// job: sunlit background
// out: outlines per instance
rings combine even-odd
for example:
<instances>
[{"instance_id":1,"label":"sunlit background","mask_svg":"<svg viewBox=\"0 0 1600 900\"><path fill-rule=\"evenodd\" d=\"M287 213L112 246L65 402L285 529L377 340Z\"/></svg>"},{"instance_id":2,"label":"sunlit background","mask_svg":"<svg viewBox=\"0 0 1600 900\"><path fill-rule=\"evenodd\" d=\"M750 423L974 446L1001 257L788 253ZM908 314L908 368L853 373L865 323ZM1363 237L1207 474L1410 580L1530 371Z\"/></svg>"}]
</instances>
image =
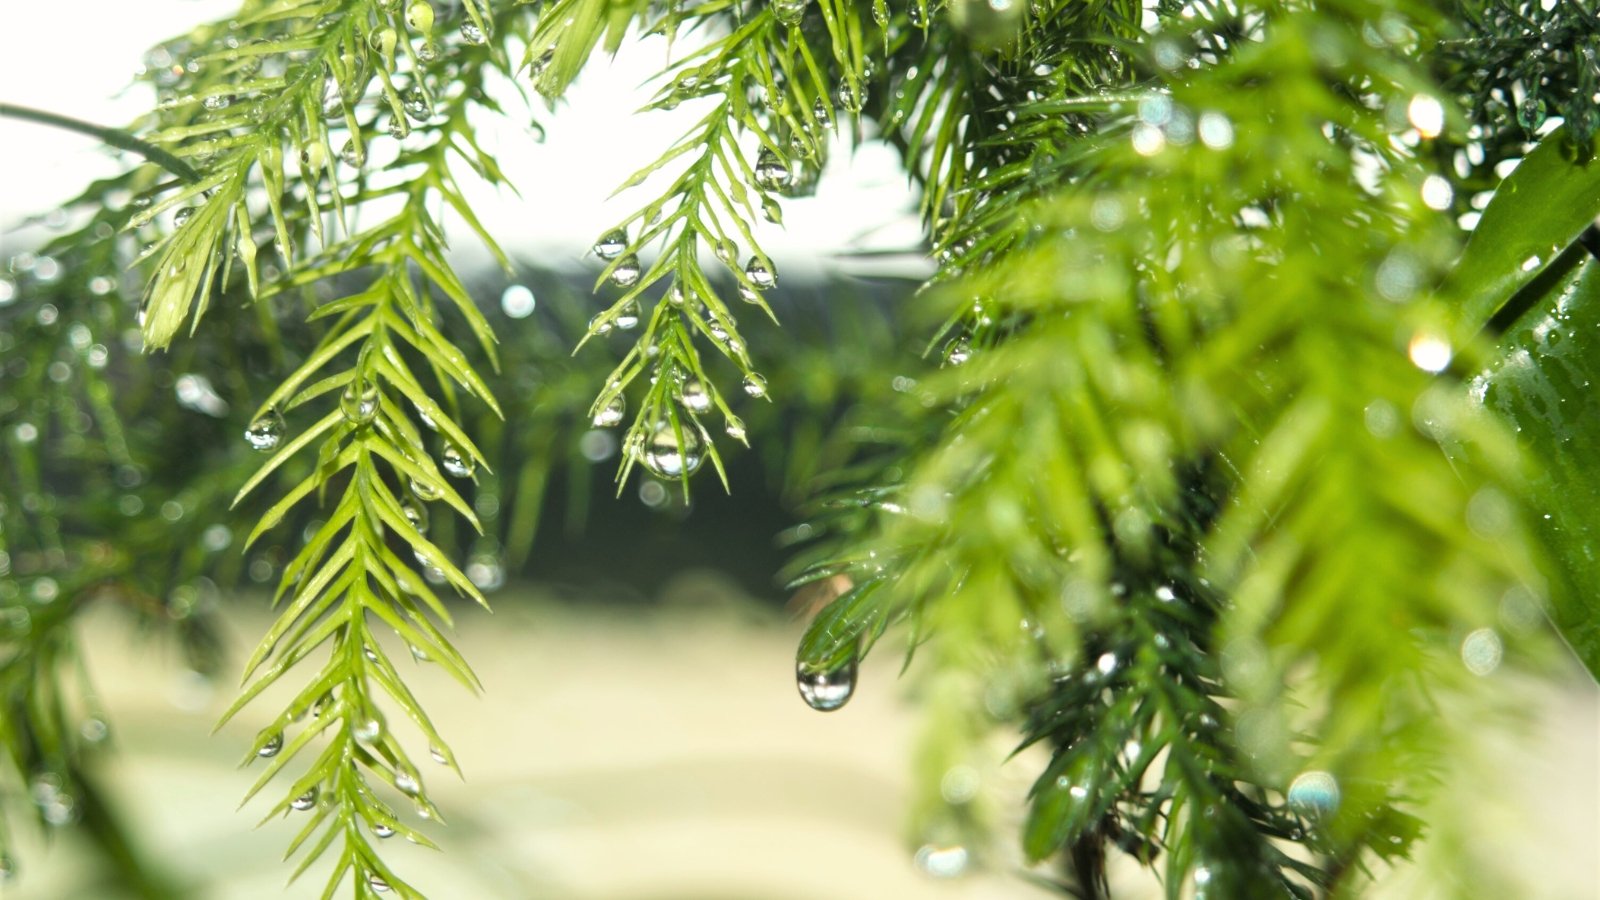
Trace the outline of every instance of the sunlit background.
<instances>
[{"instance_id":1,"label":"sunlit background","mask_svg":"<svg viewBox=\"0 0 1600 900\"><path fill-rule=\"evenodd\" d=\"M772 577L785 555L767 539L786 523L777 500L754 491L770 507L704 506L685 519L637 525L652 515L631 493L617 501L637 543L570 561L536 549L532 581L496 591L494 616L461 610L461 647L487 685L484 697L471 700L453 682L419 667L411 684L453 745L468 779L435 773L428 786L450 823L435 832L446 852L386 846L394 862L435 898L699 898L974 898L1047 896L1021 879L1003 849L975 867L965 849L930 843L906 828L912 753L920 718L897 681L899 658L889 651L872 660L849 707L821 716L796 698L791 661L800 629ZM235 764L273 704L270 699L212 737L210 731L235 686L209 683L188 671L167 641L132 635L118 611L93 613L84 631L92 679L110 716L105 774L120 815L171 886L199 899L315 896L318 870L286 892L280 854L295 826L278 821L252 831L268 802L234 808L253 776ZM646 95L638 88L667 56L657 41L581 78L564 107L483 121L483 143L496 154L521 195L468 192L489 229L526 265L573 275L596 268L587 251L595 236L628 210L631 198L606 199L618 183L688 127L695 110L633 116ZM1459 806L1503 825L1504 851L1518 870L1535 875L1531 897L1572 900L1600 898L1600 692L1574 667L1527 691L1533 725L1519 735L1487 730L1483 749L1497 777L1474 784ZM9 3L0 18L0 99L112 124L130 120L152 102L143 89L123 91L147 46L230 9L220 2L114 2ZM785 204L786 229L767 227L762 237L787 286L918 269L914 200L890 148L870 142L834 153L816 198ZM0 118L0 228L6 256L26 250L52 227L48 212L91 178L118 170L119 160L76 135ZM47 846L26 823L17 823L20 880L0 887L7 900L121 897L124 876L67 832ZM238 661L267 625L265 595L249 593L227 600L229 650ZM1035 771L1027 760L961 775L984 795L1013 810ZM1385 895L1418 897L1420 888L1401 879ZM484 262L463 239L464 268ZM543 142L527 124L536 115L547 130Z\"/></svg>"}]
</instances>

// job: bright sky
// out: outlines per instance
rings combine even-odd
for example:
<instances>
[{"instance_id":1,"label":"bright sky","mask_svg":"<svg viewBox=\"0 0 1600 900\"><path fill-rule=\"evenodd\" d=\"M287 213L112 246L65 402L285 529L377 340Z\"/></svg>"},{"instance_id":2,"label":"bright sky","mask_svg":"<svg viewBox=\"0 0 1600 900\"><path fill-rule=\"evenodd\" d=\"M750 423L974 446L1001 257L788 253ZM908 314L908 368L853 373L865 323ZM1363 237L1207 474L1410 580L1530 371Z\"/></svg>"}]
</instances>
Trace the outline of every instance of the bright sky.
<instances>
[{"instance_id":1,"label":"bright sky","mask_svg":"<svg viewBox=\"0 0 1600 900\"><path fill-rule=\"evenodd\" d=\"M540 106L536 112L549 131L544 144L535 142L524 117L484 122L479 138L497 157L522 196L482 189L468 192L483 221L513 255L539 266L562 269L583 262L590 244L601 231L650 199L641 190L605 199L631 172L650 162L702 113L689 103L672 112L632 113L647 100L641 86L668 58L664 40L629 44L617 61L593 64L553 117ZM206 19L225 16L237 4L212 0L59 0L49 3L7 3L0 15L0 99L110 125L128 122L153 102L152 92L127 87L147 48ZM827 272L883 270L882 264L839 260L844 252L914 248L918 237L913 195L899 171L895 152L871 142L851 154L837 147L816 198L784 201L784 229L762 222L758 236L786 279ZM48 211L93 178L116 172L120 162L84 136L0 117L0 231L8 253L22 248L28 237L11 231L24 217ZM508 89L498 93L513 112L521 101ZM462 166L462 182L470 183L472 174ZM458 230L458 247L470 244Z\"/></svg>"}]
</instances>

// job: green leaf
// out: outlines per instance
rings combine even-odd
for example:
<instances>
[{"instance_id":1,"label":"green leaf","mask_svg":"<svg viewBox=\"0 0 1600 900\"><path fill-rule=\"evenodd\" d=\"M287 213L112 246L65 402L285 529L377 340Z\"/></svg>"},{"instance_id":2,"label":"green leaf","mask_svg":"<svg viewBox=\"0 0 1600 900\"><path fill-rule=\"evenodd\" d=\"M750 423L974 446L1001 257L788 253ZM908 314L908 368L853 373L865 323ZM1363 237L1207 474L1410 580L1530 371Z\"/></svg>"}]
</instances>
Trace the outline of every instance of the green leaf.
<instances>
[{"instance_id":1,"label":"green leaf","mask_svg":"<svg viewBox=\"0 0 1600 900\"><path fill-rule=\"evenodd\" d=\"M1565 128L1550 133L1498 187L1449 279L1458 300L1463 321L1477 325L1487 324L1515 293L1528 285L1600 215L1600 154L1591 154L1585 163L1565 156Z\"/></svg>"},{"instance_id":2,"label":"green leaf","mask_svg":"<svg viewBox=\"0 0 1600 900\"><path fill-rule=\"evenodd\" d=\"M1553 620L1590 672L1600 679L1600 470L1595 464L1600 458L1600 260L1576 247L1560 264L1570 266L1556 278L1546 280L1550 288L1516 320L1500 340L1504 355L1488 381L1484 403L1508 419L1538 465L1532 486L1536 510L1535 527L1552 559L1551 612Z\"/></svg>"}]
</instances>

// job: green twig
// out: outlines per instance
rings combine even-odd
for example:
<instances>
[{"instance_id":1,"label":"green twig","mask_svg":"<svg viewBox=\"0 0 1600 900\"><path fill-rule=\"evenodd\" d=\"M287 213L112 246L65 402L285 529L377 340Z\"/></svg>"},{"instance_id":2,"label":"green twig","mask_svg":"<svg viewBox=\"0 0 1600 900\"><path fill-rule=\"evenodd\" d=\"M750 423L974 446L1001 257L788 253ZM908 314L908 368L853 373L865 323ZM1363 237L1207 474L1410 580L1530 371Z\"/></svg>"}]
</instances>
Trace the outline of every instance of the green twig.
<instances>
[{"instance_id":1,"label":"green twig","mask_svg":"<svg viewBox=\"0 0 1600 900\"><path fill-rule=\"evenodd\" d=\"M164 168L188 182L200 181L200 173L176 156L164 150L121 130L97 125L51 112L0 102L0 116L10 117L52 126L92 136L113 147L135 153Z\"/></svg>"}]
</instances>

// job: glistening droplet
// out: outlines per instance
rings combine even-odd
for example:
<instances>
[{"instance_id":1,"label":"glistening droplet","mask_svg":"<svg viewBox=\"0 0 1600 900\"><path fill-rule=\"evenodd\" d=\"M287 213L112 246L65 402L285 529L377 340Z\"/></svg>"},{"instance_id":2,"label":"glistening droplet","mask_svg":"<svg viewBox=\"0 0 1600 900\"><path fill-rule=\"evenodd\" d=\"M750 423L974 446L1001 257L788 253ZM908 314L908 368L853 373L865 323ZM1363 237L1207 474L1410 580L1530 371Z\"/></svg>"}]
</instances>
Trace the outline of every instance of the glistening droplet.
<instances>
[{"instance_id":1,"label":"glistening droplet","mask_svg":"<svg viewBox=\"0 0 1600 900\"><path fill-rule=\"evenodd\" d=\"M290 803L291 808L298 811L305 811L315 807L317 800L317 788L314 786L303 794L293 799Z\"/></svg>"},{"instance_id":2,"label":"glistening droplet","mask_svg":"<svg viewBox=\"0 0 1600 900\"><path fill-rule=\"evenodd\" d=\"M765 379L757 373L751 373L743 378L743 388L746 394L753 398L761 398L767 395L767 385Z\"/></svg>"},{"instance_id":3,"label":"glistening droplet","mask_svg":"<svg viewBox=\"0 0 1600 900\"><path fill-rule=\"evenodd\" d=\"M476 464L473 458L460 447L453 443L449 443L441 455L441 465L444 470L453 477L462 478L472 477Z\"/></svg>"},{"instance_id":4,"label":"glistening droplet","mask_svg":"<svg viewBox=\"0 0 1600 900\"><path fill-rule=\"evenodd\" d=\"M612 283L618 287L627 288L638 282L642 270L637 256L630 254L617 262L611 272L610 279Z\"/></svg>"},{"instance_id":5,"label":"glistening droplet","mask_svg":"<svg viewBox=\"0 0 1600 900\"><path fill-rule=\"evenodd\" d=\"M278 754L283 746L283 734L280 732L274 734L265 741L257 751L258 756L262 758L269 758Z\"/></svg>"},{"instance_id":6,"label":"glistening droplet","mask_svg":"<svg viewBox=\"0 0 1600 900\"><path fill-rule=\"evenodd\" d=\"M594 253L601 258L610 261L621 255L627 247L627 234L621 230L614 230L602 236L593 246Z\"/></svg>"},{"instance_id":7,"label":"glistening droplet","mask_svg":"<svg viewBox=\"0 0 1600 900\"><path fill-rule=\"evenodd\" d=\"M626 405L625 398L619 394L612 397L594 413L592 421L596 427L611 427L620 423L624 416Z\"/></svg>"},{"instance_id":8,"label":"glistening droplet","mask_svg":"<svg viewBox=\"0 0 1600 900\"><path fill-rule=\"evenodd\" d=\"M947 365L954 366L962 365L969 361L972 355L972 350L970 342L966 337L959 337L949 342L944 349L944 360Z\"/></svg>"},{"instance_id":9,"label":"glistening droplet","mask_svg":"<svg viewBox=\"0 0 1600 900\"><path fill-rule=\"evenodd\" d=\"M845 705L852 695L856 684L858 668L857 661L852 657L846 662L832 669L815 666L802 662L796 664L796 683L799 694L810 707L819 711L833 711Z\"/></svg>"},{"instance_id":10,"label":"glistening droplet","mask_svg":"<svg viewBox=\"0 0 1600 900\"><path fill-rule=\"evenodd\" d=\"M775 286L777 282L776 274L773 268L767 263L758 257L752 256L745 267L745 273L752 286L758 290L766 290Z\"/></svg>"},{"instance_id":11,"label":"glistening droplet","mask_svg":"<svg viewBox=\"0 0 1600 900\"><path fill-rule=\"evenodd\" d=\"M374 892L382 893L390 891L391 888L387 881L381 877L378 873L373 872L368 874L368 884Z\"/></svg>"},{"instance_id":12,"label":"glistening droplet","mask_svg":"<svg viewBox=\"0 0 1600 900\"><path fill-rule=\"evenodd\" d=\"M378 412L380 396L377 386L373 384L352 382L343 392L340 399L340 409L346 421L355 426L365 426L374 420Z\"/></svg>"},{"instance_id":13,"label":"glistening droplet","mask_svg":"<svg viewBox=\"0 0 1600 900\"><path fill-rule=\"evenodd\" d=\"M763 148L758 156L754 171L755 183L764 190L778 190L788 185L791 172L786 162L771 149Z\"/></svg>"},{"instance_id":14,"label":"glistening droplet","mask_svg":"<svg viewBox=\"0 0 1600 900\"><path fill-rule=\"evenodd\" d=\"M245 431L245 438L252 448L260 452L269 452L277 448L283 437L285 426L283 417L276 409L272 409L249 425Z\"/></svg>"},{"instance_id":15,"label":"glistening droplet","mask_svg":"<svg viewBox=\"0 0 1600 900\"><path fill-rule=\"evenodd\" d=\"M386 839L391 837L397 832L390 824L382 822L377 822L372 824L371 829L373 834L380 839Z\"/></svg>"},{"instance_id":16,"label":"glistening droplet","mask_svg":"<svg viewBox=\"0 0 1600 900\"><path fill-rule=\"evenodd\" d=\"M700 466L704 459L700 438L695 428L687 425L682 426L682 443L680 447L677 434L670 422L664 421L658 424L654 432L644 445L639 460L652 473L664 479L672 479L694 473Z\"/></svg>"},{"instance_id":17,"label":"glistening droplet","mask_svg":"<svg viewBox=\"0 0 1600 900\"><path fill-rule=\"evenodd\" d=\"M702 382L695 378L690 378L683 383L680 390L680 398L686 408L695 413L704 413L710 410L712 403L712 399L708 390Z\"/></svg>"}]
</instances>

